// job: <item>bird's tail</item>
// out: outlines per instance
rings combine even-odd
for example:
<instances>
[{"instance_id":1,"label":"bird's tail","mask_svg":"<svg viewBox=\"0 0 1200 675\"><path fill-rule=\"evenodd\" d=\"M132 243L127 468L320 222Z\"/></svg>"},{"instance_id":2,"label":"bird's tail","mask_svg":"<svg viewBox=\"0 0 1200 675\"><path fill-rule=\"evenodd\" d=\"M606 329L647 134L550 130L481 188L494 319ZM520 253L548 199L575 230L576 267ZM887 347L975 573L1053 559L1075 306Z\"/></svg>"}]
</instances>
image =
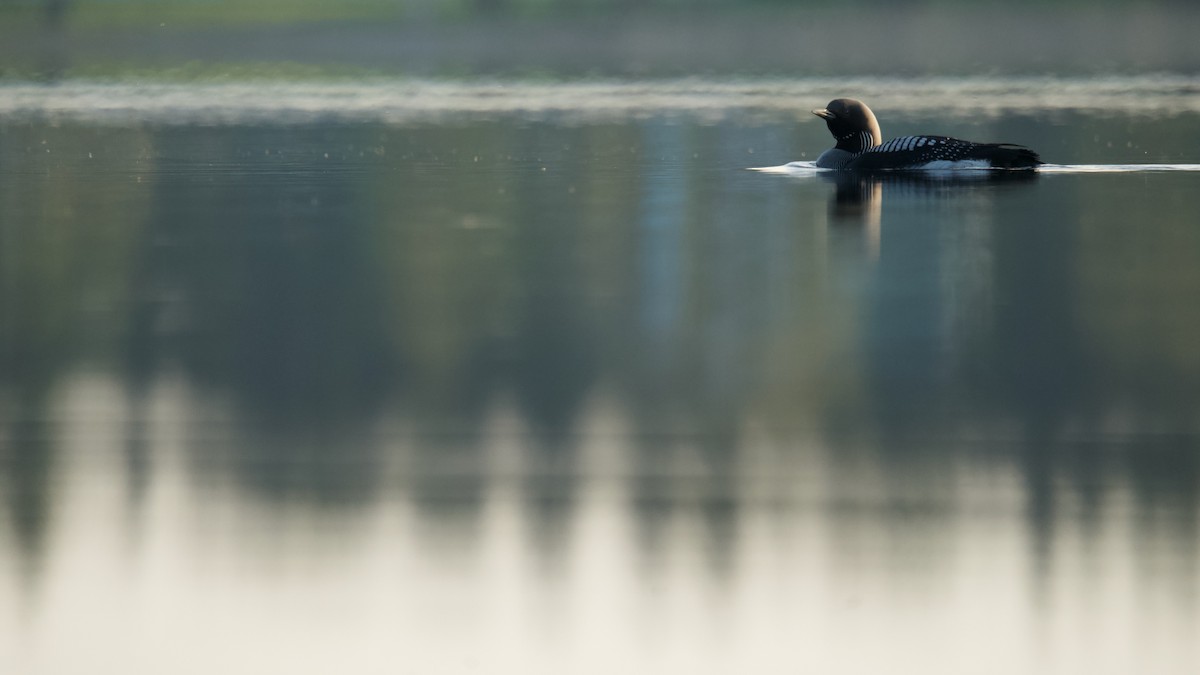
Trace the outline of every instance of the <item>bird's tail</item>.
<instances>
[{"instance_id":1,"label":"bird's tail","mask_svg":"<svg viewBox=\"0 0 1200 675\"><path fill-rule=\"evenodd\" d=\"M993 168L1014 169L1032 169L1044 163L1036 152L1022 146L1009 144L980 144L971 155L978 155L971 158L989 160Z\"/></svg>"}]
</instances>

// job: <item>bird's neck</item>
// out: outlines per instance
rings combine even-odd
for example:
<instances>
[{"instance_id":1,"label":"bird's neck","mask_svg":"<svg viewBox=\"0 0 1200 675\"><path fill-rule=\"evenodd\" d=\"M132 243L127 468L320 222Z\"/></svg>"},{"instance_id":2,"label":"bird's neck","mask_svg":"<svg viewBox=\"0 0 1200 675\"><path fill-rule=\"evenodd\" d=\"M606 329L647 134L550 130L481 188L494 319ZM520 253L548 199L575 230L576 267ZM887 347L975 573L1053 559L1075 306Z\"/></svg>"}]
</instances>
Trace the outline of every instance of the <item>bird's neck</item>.
<instances>
[{"instance_id":1,"label":"bird's neck","mask_svg":"<svg viewBox=\"0 0 1200 675\"><path fill-rule=\"evenodd\" d=\"M856 154L863 152L870 148L882 144L881 135L877 132L865 130L848 133L848 134L837 138L836 148L842 150Z\"/></svg>"}]
</instances>

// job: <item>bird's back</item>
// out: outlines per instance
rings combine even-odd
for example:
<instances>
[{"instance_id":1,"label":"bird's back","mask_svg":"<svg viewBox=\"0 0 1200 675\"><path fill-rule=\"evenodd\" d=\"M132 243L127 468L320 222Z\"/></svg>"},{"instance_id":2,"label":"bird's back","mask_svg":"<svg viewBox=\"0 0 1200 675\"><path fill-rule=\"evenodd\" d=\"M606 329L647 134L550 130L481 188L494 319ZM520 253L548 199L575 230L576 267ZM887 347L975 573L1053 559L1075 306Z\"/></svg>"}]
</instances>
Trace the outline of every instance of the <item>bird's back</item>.
<instances>
[{"instance_id":1,"label":"bird's back","mask_svg":"<svg viewBox=\"0 0 1200 675\"><path fill-rule=\"evenodd\" d=\"M968 168L1028 169L1035 168L1042 163L1037 153L1022 146L998 143L978 143L942 136L921 136L899 137L870 148L856 155L843 165L845 169L865 171L882 170L945 169Z\"/></svg>"}]
</instances>

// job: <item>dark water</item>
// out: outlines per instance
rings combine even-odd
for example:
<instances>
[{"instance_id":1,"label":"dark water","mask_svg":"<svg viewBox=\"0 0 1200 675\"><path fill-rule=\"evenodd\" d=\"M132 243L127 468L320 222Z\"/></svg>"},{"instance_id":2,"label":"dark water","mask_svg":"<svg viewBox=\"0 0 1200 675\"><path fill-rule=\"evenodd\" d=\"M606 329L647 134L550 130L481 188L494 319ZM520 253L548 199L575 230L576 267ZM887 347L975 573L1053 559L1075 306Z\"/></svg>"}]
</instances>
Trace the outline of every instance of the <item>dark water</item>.
<instances>
[{"instance_id":1,"label":"dark water","mask_svg":"<svg viewBox=\"0 0 1200 675\"><path fill-rule=\"evenodd\" d=\"M821 92L792 112L715 107L699 115L664 109L523 112L505 107L382 119L221 119L115 118L10 110L0 120L0 671L18 673L568 673L893 672L1194 673L1200 666L1200 178L1200 115L1115 108L935 114L917 107L881 114L887 136L920 131L1028 143L1058 165L1157 163L1184 170L1059 171L1003 181L938 177L836 182L823 175L746 172L811 157L828 145L821 123L800 113L827 100Z\"/></svg>"}]
</instances>

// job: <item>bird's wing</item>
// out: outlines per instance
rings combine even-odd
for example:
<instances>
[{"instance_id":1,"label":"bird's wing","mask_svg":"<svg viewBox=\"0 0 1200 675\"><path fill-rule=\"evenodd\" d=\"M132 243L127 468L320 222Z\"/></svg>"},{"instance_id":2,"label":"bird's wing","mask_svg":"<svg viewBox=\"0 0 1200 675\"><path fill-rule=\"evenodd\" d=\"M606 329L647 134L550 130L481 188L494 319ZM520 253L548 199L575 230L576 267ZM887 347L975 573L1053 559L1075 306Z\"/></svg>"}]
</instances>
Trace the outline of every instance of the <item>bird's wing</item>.
<instances>
[{"instance_id":1,"label":"bird's wing","mask_svg":"<svg viewBox=\"0 0 1200 675\"><path fill-rule=\"evenodd\" d=\"M906 136L893 139L859 154L844 168L858 170L875 170L917 168L932 162L969 162L973 160L986 163L993 168L1032 168L1042 163L1036 153L1023 147L1009 144L977 143L944 136Z\"/></svg>"}]
</instances>

